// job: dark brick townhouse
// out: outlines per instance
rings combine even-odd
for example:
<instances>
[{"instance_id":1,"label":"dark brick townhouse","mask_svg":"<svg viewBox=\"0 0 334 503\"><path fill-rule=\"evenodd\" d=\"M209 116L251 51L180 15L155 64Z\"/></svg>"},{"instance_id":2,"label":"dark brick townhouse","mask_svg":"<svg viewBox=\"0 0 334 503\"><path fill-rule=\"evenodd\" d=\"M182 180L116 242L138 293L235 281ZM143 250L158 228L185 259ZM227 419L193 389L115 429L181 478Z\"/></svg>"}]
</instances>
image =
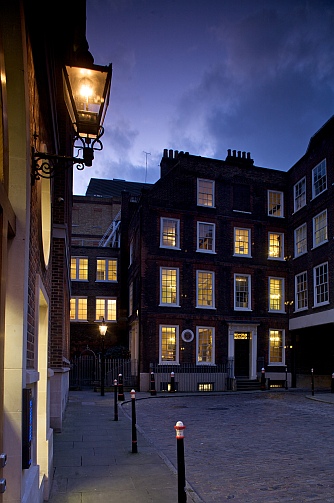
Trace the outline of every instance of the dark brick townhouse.
<instances>
[{"instance_id":1,"label":"dark brick townhouse","mask_svg":"<svg viewBox=\"0 0 334 503\"><path fill-rule=\"evenodd\" d=\"M329 385L334 366L334 354L331 333L333 326L333 225L331 217L333 213L334 118L332 117L311 139L305 155L288 171L279 171L256 166L249 153L229 149L225 160L212 159L165 149L161 162L161 177L154 185L136 184L119 180L91 180L86 197L81 197L80 203L97 209L102 204L114 206L113 213L121 212L113 222L121 220L117 245L100 241L100 245L89 250L81 247L76 235L72 243L72 257L92 256L94 264L87 271L94 280L96 287L88 286L92 295L91 318L96 323L92 333L97 334L96 296L102 296L100 286L105 286L105 294L117 298L117 313L110 331L118 335L114 343L111 335L110 344L127 343L141 389L149 389L151 372L160 373L163 368L174 370L182 389L182 371L194 374L194 390L208 382L208 389L229 389L236 377L259 381L263 368L272 385L309 386L312 367L318 384ZM117 293L112 284L98 285L95 278L97 257L117 257ZM202 370L219 368L225 374L222 381L214 374L196 379ZM79 341L77 323L72 321L72 346ZM72 293L77 292L78 282L72 282ZM100 238L108 227L106 221L100 231ZM84 225L83 234L91 232Z\"/></svg>"}]
</instances>

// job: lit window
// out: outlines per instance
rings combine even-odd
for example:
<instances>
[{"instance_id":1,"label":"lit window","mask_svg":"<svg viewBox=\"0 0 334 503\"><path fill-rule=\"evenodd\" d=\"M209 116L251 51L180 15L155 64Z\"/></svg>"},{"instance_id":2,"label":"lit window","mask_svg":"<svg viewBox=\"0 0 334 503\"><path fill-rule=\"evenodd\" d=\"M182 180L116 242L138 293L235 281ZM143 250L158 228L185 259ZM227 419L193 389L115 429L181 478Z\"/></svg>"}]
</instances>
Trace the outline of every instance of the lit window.
<instances>
[{"instance_id":1,"label":"lit window","mask_svg":"<svg viewBox=\"0 0 334 503\"><path fill-rule=\"evenodd\" d=\"M87 298L85 297L72 297L70 300L70 320L73 321L87 321Z\"/></svg>"},{"instance_id":2,"label":"lit window","mask_svg":"<svg viewBox=\"0 0 334 503\"><path fill-rule=\"evenodd\" d=\"M329 303L328 279L328 263L324 263L314 268L314 305L318 306Z\"/></svg>"},{"instance_id":3,"label":"lit window","mask_svg":"<svg viewBox=\"0 0 334 503\"><path fill-rule=\"evenodd\" d=\"M283 260L284 258L284 235L281 233L269 232L268 237L268 246L269 250L268 257L270 259L279 259Z\"/></svg>"},{"instance_id":4,"label":"lit window","mask_svg":"<svg viewBox=\"0 0 334 503\"><path fill-rule=\"evenodd\" d=\"M304 224L297 228L294 232L294 243L295 257L297 257L307 252L307 226L305 222Z\"/></svg>"},{"instance_id":5,"label":"lit window","mask_svg":"<svg viewBox=\"0 0 334 503\"><path fill-rule=\"evenodd\" d=\"M88 280L88 258L86 257L71 257L71 280L83 281Z\"/></svg>"},{"instance_id":6,"label":"lit window","mask_svg":"<svg viewBox=\"0 0 334 503\"><path fill-rule=\"evenodd\" d=\"M234 310L251 310L251 279L250 275L246 275L234 274Z\"/></svg>"},{"instance_id":7,"label":"lit window","mask_svg":"<svg viewBox=\"0 0 334 503\"><path fill-rule=\"evenodd\" d=\"M326 159L325 159L315 167L312 171L312 197L314 198L326 190L327 186L326 163Z\"/></svg>"},{"instance_id":8,"label":"lit window","mask_svg":"<svg viewBox=\"0 0 334 503\"><path fill-rule=\"evenodd\" d=\"M178 363L179 358L178 354L179 354L179 326L164 325L160 325L160 332L159 357L160 363Z\"/></svg>"},{"instance_id":9,"label":"lit window","mask_svg":"<svg viewBox=\"0 0 334 503\"><path fill-rule=\"evenodd\" d=\"M215 225L213 224L201 222L197 222L197 251L208 252L215 252Z\"/></svg>"},{"instance_id":10,"label":"lit window","mask_svg":"<svg viewBox=\"0 0 334 503\"><path fill-rule=\"evenodd\" d=\"M161 223L160 244L161 247L174 248L179 249L180 244L179 243L179 226L180 222L176 219L165 218L161 218L160 223Z\"/></svg>"},{"instance_id":11,"label":"lit window","mask_svg":"<svg viewBox=\"0 0 334 503\"><path fill-rule=\"evenodd\" d=\"M96 298L96 320L100 321L103 317L106 321L116 321L116 299L114 298Z\"/></svg>"},{"instance_id":12,"label":"lit window","mask_svg":"<svg viewBox=\"0 0 334 503\"><path fill-rule=\"evenodd\" d=\"M296 212L306 204L306 179L304 176L299 182L294 185L294 211Z\"/></svg>"},{"instance_id":13,"label":"lit window","mask_svg":"<svg viewBox=\"0 0 334 503\"><path fill-rule=\"evenodd\" d=\"M250 234L251 233L250 229L236 228L234 230L234 254L236 255L240 255L249 257L251 256L250 245L251 241Z\"/></svg>"},{"instance_id":14,"label":"lit window","mask_svg":"<svg viewBox=\"0 0 334 503\"><path fill-rule=\"evenodd\" d=\"M214 273L205 271L197 271L197 307L214 308Z\"/></svg>"},{"instance_id":15,"label":"lit window","mask_svg":"<svg viewBox=\"0 0 334 503\"><path fill-rule=\"evenodd\" d=\"M210 327L197 327L196 336L196 340L197 362L199 364L214 364L214 328Z\"/></svg>"},{"instance_id":16,"label":"lit window","mask_svg":"<svg viewBox=\"0 0 334 503\"><path fill-rule=\"evenodd\" d=\"M328 240L327 231L327 210L324 211L313 218L313 247L316 247L322 244Z\"/></svg>"},{"instance_id":17,"label":"lit window","mask_svg":"<svg viewBox=\"0 0 334 503\"><path fill-rule=\"evenodd\" d=\"M307 308L308 306L308 290L307 273L303 272L295 276L295 302L296 310L302 310Z\"/></svg>"},{"instance_id":18,"label":"lit window","mask_svg":"<svg viewBox=\"0 0 334 503\"><path fill-rule=\"evenodd\" d=\"M97 273L96 277L97 281L117 281L117 259L97 259Z\"/></svg>"},{"instance_id":19,"label":"lit window","mask_svg":"<svg viewBox=\"0 0 334 503\"><path fill-rule=\"evenodd\" d=\"M283 205L283 193L278 191L273 191L269 190L268 193L268 215L276 217L282 217L284 216Z\"/></svg>"},{"instance_id":20,"label":"lit window","mask_svg":"<svg viewBox=\"0 0 334 503\"><path fill-rule=\"evenodd\" d=\"M284 279L280 278L275 278L271 277L269 280L269 311L277 311L284 312Z\"/></svg>"},{"instance_id":21,"label":"lit window","mask_svg":"<svg viewBox=\"0 0 334 503\"><path fill-rule=\"evenodd\" d=\"M160 305L168 305L179 306L178 280L179 276L179 272L178 268L170 268L160 267Z\"/></svg>"},{"instance_id":22,"label":"lit window","mask_svg":"<svg viewBox=\"0 0 334 503\"><path fill-rule=\"evenodd\" d=\"M284 330L269 329L269 363L283 364L283 357L284 337Z\"/></svg>"},{"instance_id":23,"label":"lit window","mask_svg":"<svg viewBox=\"0 0 334 503\"><path fill-rule=\"evenodd\" d=\"M202 179L197 179L197 204L200 206L214 207L215 202L214 197L214 181L210 180Z\"/></svg>"}]
</instances>

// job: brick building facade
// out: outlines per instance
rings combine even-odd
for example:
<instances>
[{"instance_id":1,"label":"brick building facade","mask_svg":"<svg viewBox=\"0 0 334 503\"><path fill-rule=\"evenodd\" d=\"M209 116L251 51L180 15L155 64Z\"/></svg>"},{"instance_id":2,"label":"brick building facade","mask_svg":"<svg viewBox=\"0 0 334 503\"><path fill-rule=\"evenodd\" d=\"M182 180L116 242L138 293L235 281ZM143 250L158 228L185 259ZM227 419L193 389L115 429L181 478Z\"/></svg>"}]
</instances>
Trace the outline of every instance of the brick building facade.
<instances>
[{"instance_id":1,"label":"brick building facade","mask_svg":"<svg viewBox=\"0 0 334 503\"><path fill-rule=\"evenodd\" d=\"M231 384L228 378L259 379L263 368L272 385L309 386L311 367L315 372L317 384L328 386L334 367L334 354L331 333L333 326L333 221L333 136L334 118L331 118L311 139L305 155L287 171L278 171L256 166L248 153L228 150L225 160L210 159L165 149L161 162L161 178L153 185L143 187L139 198L131 198L131 192L123 193L121 201L120 282L120 301L127 315L129 346L141 389L148 389L151 369L194 365L195 369L225 365L225 390ZM114 181L95 180L93 195L104 199L107 184L110 190Z\"/></svg>"}]
</instances>

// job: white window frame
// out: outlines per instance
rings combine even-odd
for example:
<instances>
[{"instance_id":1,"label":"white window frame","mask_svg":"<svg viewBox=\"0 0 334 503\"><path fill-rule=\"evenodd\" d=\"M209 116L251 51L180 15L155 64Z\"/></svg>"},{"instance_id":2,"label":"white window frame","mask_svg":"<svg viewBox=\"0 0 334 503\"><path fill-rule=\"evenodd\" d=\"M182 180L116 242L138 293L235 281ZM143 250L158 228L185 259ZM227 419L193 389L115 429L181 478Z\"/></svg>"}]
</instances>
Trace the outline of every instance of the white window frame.
<instances>
[{"instance_id":1,"label":"white window frame","mask_svg":"<svg viewBox=\"0 0 334 503\"><path fill-rule=\"evenodd\" d=\"M234 256L244 257L246 258L250 258L252 257L251 252L251 229L248 228L234 227ZM247 237L248 253L242 253L237 251L237 243L238 241L237 236L237 232L240 231L244 231L247 233Z\"/></svg>"},{"instance_id":2,"label":"white window frame","mask_svg":"<svg viewBox=\"0 0 334 503\"><path fill-rule=\"evenodd\" d=\"M117 283L118 279L118 262L117 258L96 257L96 267L97 267L98 260L106 262L105 263L105 273L106 279L98 279L97 276L98 272L96 268L96 283L97 282ZM116 279L109 279L108 280L110 264L112 263L116 263Z\"/></svg>"},{"instance_id":3,"label":"white window frame","mask_svg":"<svg viewBox=\"0 0 334 503\"><path fill-rule=\"evenodd\" d=\"M251 311L251 275L249 274L243 274L235 273L234 276L234 310L239 311ZM237 306L237 287L238 281L237 283L237 278L246 278L247 282L247 290L248 298L247 307L243 307Z\"/></svg>"},{"instance_id":4,"label":"white window frame","mask_svg":"<svg viewBox=\"0 0 334 503\"><path fill-rule=\"evenodd\" d=\"M328 262L325 262L313 268L314 290L314 307L318 307L320 306L329 304L329 279ZM327 280L326 282L320 283L317 280L317 271L324 266L326 266L326 270ZM318 293L319 289L322 285L326 285L325 287L326 299L320 302L317 302Z\"/></svg>"},{"instance_id":5,"label":"white window frame","mask_svg":"<svg viewBox=\"0 0 334 503\"><path fill-rule=\"evenodd\" d=\"M180 220L178 219L167 217L161 217L160 220L160 247L163 248L173 249L180 250ZM175 245L172 245L164 244L164 237L165 223L168 223L166 222L170 222L175 224Z\"/></svg>"},{"instance_id":6,"label":"white window frame","mask_svg":"<svg viewBox=\"0 0 334 503\"><path fill-rule=\"evenodd\" d=\"M72 266L72 260L75 260L75 269L76 273L75 278L72 278L71 276L71 281L86 282L88 281L89 267L89 261L88 256L71 256L71 264ZM80 261L83 260L87 260L87 269L85 269L87 272L87 278L82 278L84 279L79 278L80 272ZM72 267L71 266L71 271L72 271Z\"/></svg>"},{"instance_id":7,"label":"white window frame","mask_svg":"<svg viewBox=\"0 0 334 503\"><path fill-rule=\"evenodd\" d=\"M214 365L215 363L215 328L211 326L197 326L196 329L196 364L199 365ZM199 359L199 355L200 343L199 345L200 337L200 331L202 331L203 330L210 330L211 332L211 360L209 361L200 361Z\"/></svg>"},{"instance_id":8,"label":"white window frame","mask_svg":"<svg viewBox=\"0 0 334 503\"><path fill-rule=\"evenodd\" d=\"M284 233L279 232L269 231L268 234L268 259L271 260L284 260ZM280 236L280 247L279 245L280 252L279 256L272 256L270 255L271 245L271 236L274 235Z\"/></svg>"},{"instance_id":9,"label":"white window frame","mask_svg":"<svg viewBox=\"0 0 334 503\"><path fill-rule=\"evenodd\" d=\"M295 275L295 311L302 311L308 309L308 283L307 270ZM305 288L301 289L299 287L300 283L299 279L302 279L302 281L305 286ZM299 299L303 300L303 304L300 308L299 306Z\"/></svg>"},{"instance_id":10,"label":"white window frame","mask_svg":"<svg viewBox=\"0 0 334 503\"><path fill-rule=\"evenodd\" d=\"M197 250L195 251L202 253L210 253L214 254L215 252L215 236L216 232L215 225L214 223L208 222L198 221L197 224ZM210 249L200 248L200 240L205 238L204 237L200 235L200 230L201 226L210 226L212 229L212 249Z\"/></svg>"},{"instance_id":11,"label":"white window frame","mask_svg":"<svg viewBox=\"0 0 334 503\"><path fill-rule=\"evenodd\" d=\"M159 282L160 286L160 299L159 306L167 306L179 307L179 268L173 267L162 266L161 268L160 266L160 278ZM176 273L176 299L175 303L171 302L163 302L163 286L162 282L163 278L163 273L165 270L168 271L175 271Z\"/></svg>"},{"instance_id":12,"label":"white window frame","mask_svg":"<svg viewBox=\"0 0 334 503\"><path fill-rule=\"evenodd\" d=\"M73 318L70 317L70 322L87 322L88 310L88 300L86 296L72 296L70 300L75 302L75 317ZM78 318L78 308L79 300L86 300L86 317L84 318Z\"/></svg>"},{"instance_id":13,"label":"white window frame","mask_svg":"<svg viewBox=\"0 0 334 503\"><path fill-rule=\"evenodd\" d=\"M294 230L294 254L295 258L296 258L306 253L307 253L307 225L308 224L304 223L303 224ZM298 248L299 243L302 243L302 246L305 242L305 250L303 246L303 250L300 252L298 252ZM298 234L303 238L299 239ZM297 241L298 238L299 240Z\"/></svg>"},{"instance_id":14,"label":"white window frame","mask_svg":"<svg viewBox=\"0 0 334 503\"><path fill-rule=\"evenodd\" d=\"M316 198L317 197L324 192L327 188L327 175L326 158L325 158L318 164L312 169L312 199ZM316 184L318 184L320 179L321 180L324 179L324 187L320 189L321 188L317 188ZM318 173L324 171L324 173L320 178L316 180Z\"/></svg>"},{"instance_id":15,"label":"white window frame","mask_svg":"<svg viewBox=\"0 0 334 503\"><path fill-rule=\"evenodd\" d=\"M167 364L165 365L172 364L179 364L179 325L161 324L159 326L159 364ZM170 328L175 329L175 360L166 360L162 358L162 329L165 328Z\"/></svg>"},{"instance_id":16,"label":"white window frame","mask_svg":"<svg viewBox=\"0 0 334 503\"><path fill-rule=\"evenodd\" d=\"M196 308L207 309L215 309L215 273L211 271L203 270L197 270L196 273ZM211 275L212 281L212 305L205 305L199 304L199 275L201 274L206 274Z\"/></svg>"},{"instance_id":17,"label":"white window frame","mask_svg":"<svg viewBox=\"0 0 334 503\"><path fill-rule=\"evenodd\" d=\"M206 207L210 207L214 208L215 206L215 182L214 180L199 178L197 180L197 205L200 206ZM201 184L207 184L209 187L211 184L211 191L207 190L209 191L204 192L200 191L201 189ZM212 204L205 204L205 202L200 202L201 199L204 199L204 195L208 196L206 198L209 203L210 195L212 199ZM203 197L199 195L203 193Z\"/></svg>"},{"instance_id":18,"label":"white window frame","mask_svg":"<svg viewBox=\"0 0 334 503\"><path fill-rule=\"evenodd\" d=\"M101 316L104 317L104 318L106 322L115 323L117 322L117 297L97 296L95 299L95 314L96 322L101 321ZM98 316L97 315L97 301L99 300L104 301L104 315L103 313ZM109 318L108 313L109 309L108 308L109 301L110 302L114 303L115 318Z\"/></svg>"},{"instance_id":19,"label":"white window frame","mask_svg":"<svg viewBox=\"0 0 334 503\"><path fill-rule=\"evenodd\" d=\"M281 277L277 277L271 276L268 279L268 302L269 300L268 310L269 312L278 313L284 313L285 311L285 279ZM276 280L280 281L281 287L281 291L280 293L281 297L280 304L280 308L278 309L273 309L271 306L271 281L278 281Z\"/></svg>"},{"instance_id":20,"label":"white window frame","mask_svg":"<svg viewBox=\"0 0 334 503\"><path fill-rule=\"evenodd\" d=\"M268 215L277 218L284 218L284 193L281 191L272 190L268 190L267 192L268 202ZM275 207L273 205L271 201L271 194L279 196L279 203L277 203ZM279 214L275 214L274 208L276 207L279 206Z\"/></svg>"},{"instance_id":21,"label":"white window frame","mask_svg":"<svg viewBox=\"0 0 334 503\"><path fill-rule=\"evenodd\" d=\"M306 177L302 177L294 186L294 212L296 212L300 209L306 205Z\"/></svg>"},{"instance_id":22,"label":"white window frame","mask_svg":"<svg viewBox=\"0 0 334 503\"><path fill-rule=\"evenodd\" d=\"M272 366L274 365L277 366L281 365L285 365L285 349L284 351L285 345L285 329L269 328L269 346L268 351L269 349L268 360L268 364ZM281 361L272 361L271 358L271 337L273 332L280 332L281 334L281 344L277 347L280 349L281 353Z\"/></svg>"},{"instance_id":23,"label":"white window frame","mask_svg":"<svg viewBox=\"0 0 334 503\"><path fill-rule=\"evenodd\" d=\"M328 242L328 224L327 213L327 209L321 212L313 217L313 248L315 248L322 245L323 244ZM316 227L319 220L324 214L325 216L324 220L325 224L322 227L317 229ZM325 238L317 243L317 235L321 236L324 232L325 234Z\"/></svg>"}]
</instances>

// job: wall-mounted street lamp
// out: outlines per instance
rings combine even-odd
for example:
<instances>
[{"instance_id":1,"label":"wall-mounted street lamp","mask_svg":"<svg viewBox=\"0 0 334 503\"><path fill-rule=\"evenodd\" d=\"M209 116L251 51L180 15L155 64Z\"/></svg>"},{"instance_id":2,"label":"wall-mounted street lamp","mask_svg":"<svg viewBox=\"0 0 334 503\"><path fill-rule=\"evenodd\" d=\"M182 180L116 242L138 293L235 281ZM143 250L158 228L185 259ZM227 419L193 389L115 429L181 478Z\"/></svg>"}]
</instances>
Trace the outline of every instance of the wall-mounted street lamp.
<instances>
[{"instance_id":1,"label":"wall-mounted street lamp","mask_svg":"<svg viewBox=\"0 0 334 503\"><path fill-rule=\"evenodd\" d=\"M103 146L101 140L104 130L102 125L108 108L112 73L112 65L102 66L93 64L87 67L65 66L63 70L63 78L64 98L75 132L73 148L77 149L78 157L71 157L41 152L32 149L32 181L42 178L52 178L58 170L72 167L75 163L79 170L92 166L95 150L102 150ZM82 150L82 157L78 156Z\"/></svg>"},{"instance_id":2,"label":"wall-mounted street lamp","mask_svg":"<svg viewBox=\"0 0 334 503\"><path fill-rule=\"evenodd\" d=\"M107 330L107 326L105 323L104 318L103 318L100 325L99 326L99 330L102 340L101 364L101 396L104 396L105 372L105 364L104 343L105 337Z\"/></svg>"}]
</instances>

